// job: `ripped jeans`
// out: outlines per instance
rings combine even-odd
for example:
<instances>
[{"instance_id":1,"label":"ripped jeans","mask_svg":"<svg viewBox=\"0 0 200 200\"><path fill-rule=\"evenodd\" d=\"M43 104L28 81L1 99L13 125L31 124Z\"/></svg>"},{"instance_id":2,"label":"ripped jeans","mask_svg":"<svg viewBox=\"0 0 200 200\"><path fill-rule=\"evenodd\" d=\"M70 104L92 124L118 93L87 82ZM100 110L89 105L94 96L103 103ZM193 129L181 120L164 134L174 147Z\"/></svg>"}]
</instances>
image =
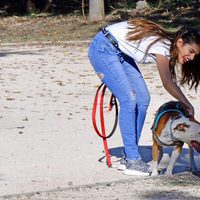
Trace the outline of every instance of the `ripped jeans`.
<instances>
[{"instance_id":1,"label":"ripped jeans","mask_svg":"<svg viewBox=\"0 0 200 200\"><path fill-rule=\"evenodd\" d=\"M120 107L119 122L121 134L124 146L124 150L125 154L127 160L138 160L142 158L139 152L138 145L139 139L141 135L142 129L150 99L149 93L144 80L138 68L133 59L128 56L124 56L121 51L117 50L110 42L101 31L94 38L90 45L89 50L89 58L92 65L96 72L109 89L115 96L118 99Z\"/></svg>"}]
</instances>

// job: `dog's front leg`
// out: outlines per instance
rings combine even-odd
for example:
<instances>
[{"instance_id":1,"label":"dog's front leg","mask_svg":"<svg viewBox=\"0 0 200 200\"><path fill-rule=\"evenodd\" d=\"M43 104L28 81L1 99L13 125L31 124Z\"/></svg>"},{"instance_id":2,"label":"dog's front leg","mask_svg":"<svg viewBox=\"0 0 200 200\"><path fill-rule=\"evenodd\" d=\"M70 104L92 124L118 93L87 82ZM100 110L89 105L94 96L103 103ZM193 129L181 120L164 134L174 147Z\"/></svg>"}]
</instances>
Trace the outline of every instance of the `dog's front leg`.
<instances>
[{"instance_id":1,"label":"dog's front leg","mask_svg":"<svg viewBox=\"0 0 200 200\"><path fill-rule=\"evenodd\" d=\"M195 163L194 156L194 152L191 146L189 145L188 144L189 148L189 171L191 171L192 172L197 170Z\"/></svg>"},{"instance_id":2,"label":"dog's front leg","mask_svg":"<svg viewBox=\"0 0 200 200\"><path fill-rule=\"evenodd\" d=\"M178 146L175 146L171 156L169 164L165 173L166 176L168 177L172 177L172 172L176 162L181 152L183 144L182 144Z\"/></svg>"},{"instance_id":3,"label":"dog's front leg","mask_svg":"<svg viewBox=\"0 0 200 200\"><path fill-rule=\"evenodd\" d=\"M152 166L152 171L151 176L157 176L158 174L158 166L159 152L159 147L157 143L153 137L152 155L152 159L153 157L152 161L152 165L151 168Z\"/></svg>"}]
</instances>

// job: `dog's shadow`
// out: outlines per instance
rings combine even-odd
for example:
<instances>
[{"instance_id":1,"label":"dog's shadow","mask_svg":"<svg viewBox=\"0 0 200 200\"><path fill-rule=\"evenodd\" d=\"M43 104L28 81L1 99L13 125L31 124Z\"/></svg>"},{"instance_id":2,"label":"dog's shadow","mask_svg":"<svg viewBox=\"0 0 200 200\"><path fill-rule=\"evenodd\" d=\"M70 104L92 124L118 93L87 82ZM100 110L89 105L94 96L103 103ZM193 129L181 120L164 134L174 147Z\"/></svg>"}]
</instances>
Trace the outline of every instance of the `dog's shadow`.
<instances>
[{"instance_id":1,"label":"dog's shadow","mask_svg":"<svg viewBox=\"0 0 200 200\"><path fill-rule=\"evenodd\" d=\"M173 174L176 174L189 171L189 149L187 148L183 148L181 154L176 163L173 172ZM112 164L118 165L122 156L123 156L123 152L124 148L122 147L117 147L113 148L110 148L109 150L112 162L114 163ZM172 151L173 151L173 147L164 147L163 150L163 157L161 161L160 162L159 167L165 171L167 167L168 166ZM152 146L139 146L139 150L141 155L143 159L146 163L151 164L152 158ZM200 154L194 151L194 157L196 165L198 171L193 173L194 175L199 176L200 176L200 171L199 173L200 167L199 169L200 163ZM103 157L98 160L101 161L106 157Z\"/></svg>"}]
</instances>

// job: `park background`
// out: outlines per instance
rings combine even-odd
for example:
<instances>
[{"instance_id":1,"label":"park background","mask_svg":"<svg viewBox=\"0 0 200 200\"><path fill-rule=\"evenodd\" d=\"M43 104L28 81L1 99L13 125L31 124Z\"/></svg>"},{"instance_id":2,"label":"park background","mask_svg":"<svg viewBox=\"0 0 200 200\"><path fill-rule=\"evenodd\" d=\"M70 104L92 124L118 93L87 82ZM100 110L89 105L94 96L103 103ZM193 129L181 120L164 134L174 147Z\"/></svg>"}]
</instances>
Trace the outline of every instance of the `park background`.
<instances>
[{"instance_id":1,"label":"park background","mask_svg":"<svg viewBox=\"0 0 200 200\"><path fill-rule=\"evenodd\" d=\"M145 18L153 21L161 25L170 30L184 25L192 27L200 28L199 20L200 12L199 6L200 4L199 0L165 0L167 1L157 0L140 1L128 0L97 0L95 1L81 0L21 0L17 1L13 0L1 0L0 5L0 37L1 43L10 42L8 43L17 42L48 41L50 42L76 40L91 40L97 31L101 29L104 25L133 18Z\"/></svg>"},{"instance_id":2,"label":"park background","mask_svg":"<svg viewBox=\"0 0 200 200\"><path fill-rule=\"evenodd\" d=\"M184 25L199 28L199 1L176 1L172 0L162 1L132 1L128 0L112 1L97 0L93 1L65 0L1 0L0 5L0 81L1 85L0 108L0 199L24 200L47 199L51 200L72 199L199 199L199 173L193 174L188 172L188 147L184 146L183 152L175 167L175 175L170 181L163 176L153 178L129 177L125 176L114 168L107 168L105 160L102 141L94 132L91 121L91 113L93 100L96 89L100 83L89 62L87 55L88 46L93 36L105 25L133 18L145 18L156 22L168 29L172 30ZM152 142L150 129L155 112L162 103L173 99L163 88L154 64L141 65L142 73L149 87L151 95L151 101L140 144L140 148L146 162L151 162L151 148ZM108 143L113 164L117 165L120 160L122 145L118 128ZM199 91L190 91L186 88L181 88L195 107L197 120L200 120L199 103ZM162 164L164 169L169 159L170 150L166 150L165 159ZM195 154L195 158L199 167L200 159L199 154Z\"/></svg>"}]
</instances>

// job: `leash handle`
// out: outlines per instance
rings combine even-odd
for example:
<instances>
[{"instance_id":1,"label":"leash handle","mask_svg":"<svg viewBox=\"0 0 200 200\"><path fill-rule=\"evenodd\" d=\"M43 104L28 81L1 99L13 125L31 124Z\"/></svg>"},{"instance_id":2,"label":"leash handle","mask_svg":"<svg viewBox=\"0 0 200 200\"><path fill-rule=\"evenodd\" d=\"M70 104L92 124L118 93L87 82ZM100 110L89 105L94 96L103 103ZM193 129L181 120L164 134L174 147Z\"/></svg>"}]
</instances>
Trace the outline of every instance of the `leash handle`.
<instances>
[{"instance_id":1,"label":"leash handle","mask_svg":"<svg viewBox=\"0 0 200 200\"><path fill-rule=\"evenodd\" d=\"M105 128L104 117L103 106L104 98L106 87L106 85L104 85L101 95L100 102L100 117L101 127L103 139L104 148L107 160L107 163L108 167L111 167L112 164L111 163L110 155L107 142L106 139L107 139L106 134Z\"/></svg>"},{"instance_id":2,"label":"leash handle","mask_svg":"<svg viewBox=\"0 0 200 200\"><path fill-rule=\"evenodd\" d=\"M104 102L104 97L106 89L107 88L105 84L103 82L97 89L94 101L92 112L92 120L93 126L98 136L100 136L103 140L104 148L107 160L107 163L108 167L111 167L111 161L108 146L107 141L106 139L111 137L114 133L116 129L117 125L118 117L118 108L116 99L114 95L112 94L110 99L109 106L109 111L111 111L113 106L115 105L115 118L114 125L112 130L108 136L106 136L105 126L104 117L104 112L103 108ZM96 113L98 100L99 92L102 87L103 85L103 87L100 98L100 114L101 132L103 133L100 133L96 123Z\"/></svg>"},{"instance_id":3,"label":"leash handle","mask_svg":"<svg viewBox=\"0 0 200 200\"><path fill-rule=\"evenodd\" d=\"M101 88L104 84L103 82L97 89L94 100L92 112L92 120L93 126L95 130L98 135L98 136L103 137L99 131L97 127L96 120L96 113L98 100L99 92Z\"/></svg>"},{"instance_id":4,"label":"leash handle","mask_svg":"<svg viewBox=\"0 0 200 200\"><path fill-rule=\"evenodd\" d=\"M105 128L104 117L103 106L105 91L107 87L106 86L103 82L97 89L94 100L92 112L92 120L93 126L98 136L102 138L102 139L106 139L111 137L114 133L117 127L118 119L118 106L116 98L112 93L109 104L109 111L111 111L114 105L115 107L115 118L113 127L110 133L106 136L107 135L102 135L99 130L97 126L96 119L96 112L97 108L98 100L100 89L104 86L102 90L102 91L100 99L100 115L101 127L103 126L104 130ZM101 129L102 131L102 128Z\"/></svg>"}]
</instances>

